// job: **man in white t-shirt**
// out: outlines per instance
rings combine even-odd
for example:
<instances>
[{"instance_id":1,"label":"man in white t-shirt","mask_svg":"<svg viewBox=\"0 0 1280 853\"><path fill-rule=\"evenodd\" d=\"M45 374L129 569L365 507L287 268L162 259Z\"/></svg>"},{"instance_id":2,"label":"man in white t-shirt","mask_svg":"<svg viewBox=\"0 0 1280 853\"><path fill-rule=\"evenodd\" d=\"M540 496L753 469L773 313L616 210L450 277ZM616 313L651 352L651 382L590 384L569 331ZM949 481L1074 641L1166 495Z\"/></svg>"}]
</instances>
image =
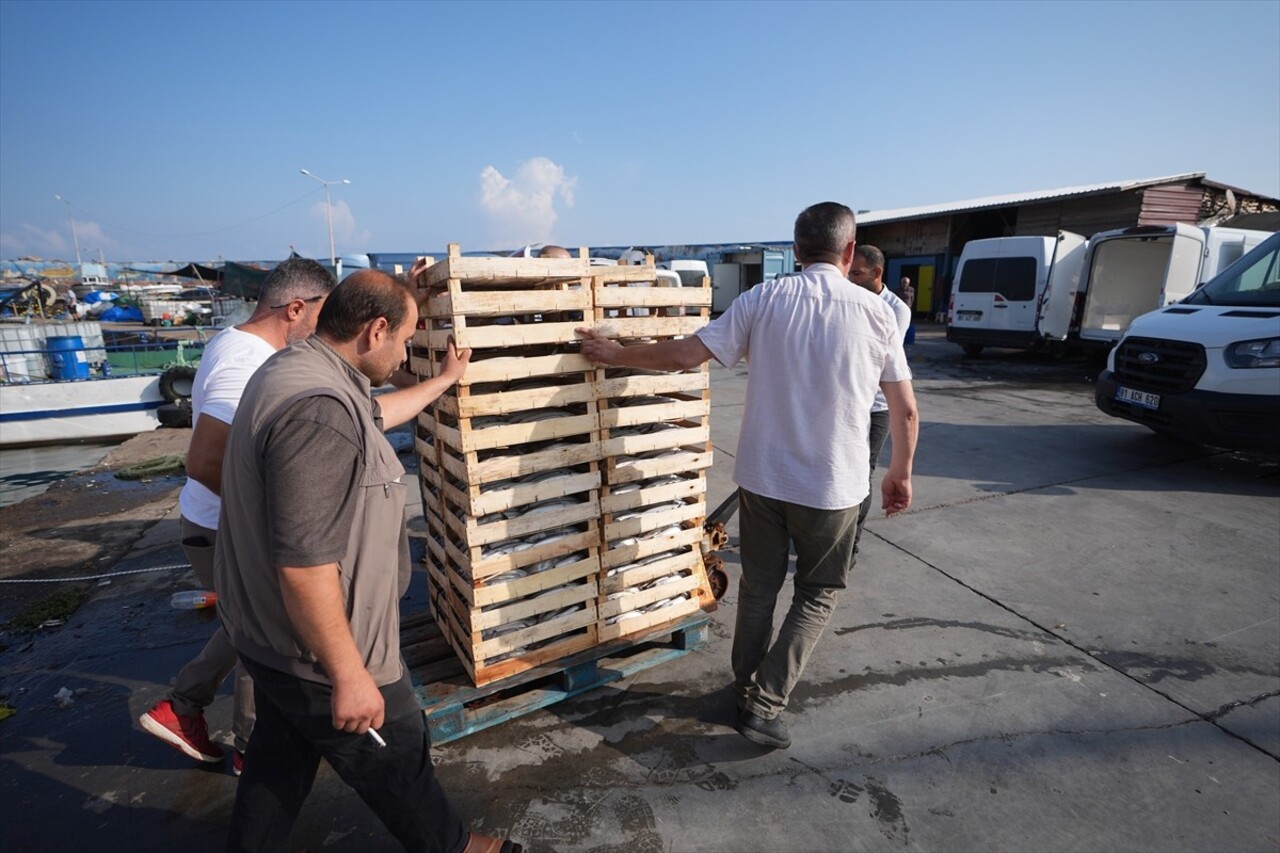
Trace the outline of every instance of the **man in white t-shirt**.
<instances>
[{"instance_id":1,"label":"man in white t-shirt","mask_svg":"<svg viewBox=\"0 0 1280 853\"><path fill-rule=\"evenodd\" d=\"M336 282L328 269L309 259L293 258L278 265L263 281L256 308L246 323L220 331L206 346L194 381L192 401L194 427L186 460L188 479L180 495L182 546L203 588L213 590L213 554L221 502L221 477L223 456L231 423L245 386L257 368L278 350L309 337L314 331L321 306ZM224 751L209 739L203 711L212 701L224 678L235 668L233 731L234 742L233 771L239 775L254 719L252 681L242 667L224 629L220 626L200 653L179 672L170 696L139 717L142 728L193 758L209 763L220 761Z\"/></svg>"},{"instance_id":2,"label":"man in white t-shirt","mask_svg":"<svg viewBox=\"0 0 1280 853\"><path fill-rule=\"evenodd\" d=\"M855 254L850 266L849 277L851 281L883 299L893 311L898 325L900 344L905 344L905 339L912 320L911 310L905 302L884 285L882 279L886 266L885 256L881 250L869 244L860 244L855 247ZM871 409L869 439L869 474L872 478L889 431L888 404L882 391L877 390L876 397ZM872 499L870 491L861 506L858 518L858 527L854 542L854 551L856 556L865 520L871 508Z\"/></svg>"},{"instance_id":3,"label":"man in white t-shirt","mask_svg":"<svg viewBox=\"0 0 1280 853\"><path fill-rule=\"evenodd\" d=\"M860 504L869 491L869 416L878 386L887 398L893 440L892 462L882 484L883 507L889 515L907 509L911 501L911 468L918 431L914 396L896 319L886 303L847 280L855 248L855 219L848 206L826 201L803 210L795 222L795 252L803 271L760 284L739 296L727 311L693 336L646 345L624 347L591 329L581 329L583 354L598 363L656 370L689 370L714 357L728 368L749 355L751 367L734 473L740 496L742 569L732 659L738 702L737 732L758 745L786 749L792 738L780 715L830 617L851 565ZM793 600L776 640L771 643L775 602L786 578L791 547L797 555Z\"/></svg>"}]
</instances>

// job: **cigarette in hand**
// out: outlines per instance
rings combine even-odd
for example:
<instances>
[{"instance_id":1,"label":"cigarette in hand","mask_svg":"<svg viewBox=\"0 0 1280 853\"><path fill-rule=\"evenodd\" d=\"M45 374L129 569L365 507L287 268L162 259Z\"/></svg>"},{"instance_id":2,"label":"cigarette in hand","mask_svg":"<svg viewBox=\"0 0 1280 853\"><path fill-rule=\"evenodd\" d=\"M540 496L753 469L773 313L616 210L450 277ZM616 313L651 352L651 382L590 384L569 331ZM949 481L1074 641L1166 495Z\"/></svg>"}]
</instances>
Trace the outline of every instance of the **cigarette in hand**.
<instances>
[{"instance_id":1,"label":"cigarette in hand","mask_svg":"<svg viewBox=\"0 0 1280 853\"><path fill-rule=\"evenodd\" d=\"M367 733L381 749L387 746L386 742L375 728L368 728Z\"/></svg>"}]
</instances>

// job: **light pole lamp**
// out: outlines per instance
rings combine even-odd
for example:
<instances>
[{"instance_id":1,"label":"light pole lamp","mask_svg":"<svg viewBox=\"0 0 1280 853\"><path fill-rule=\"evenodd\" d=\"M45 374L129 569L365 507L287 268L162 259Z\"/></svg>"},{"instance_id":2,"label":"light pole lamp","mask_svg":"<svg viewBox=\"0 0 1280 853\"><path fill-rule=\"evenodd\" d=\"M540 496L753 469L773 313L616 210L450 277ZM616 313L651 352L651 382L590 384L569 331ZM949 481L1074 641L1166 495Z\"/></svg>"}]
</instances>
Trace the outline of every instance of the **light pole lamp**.
<instances>
[{"instance_id":1,"label":"light pole lamp","mask_svg":"<svg viewBox=\"0 0 1280 853\"><path fill-rule=\"evenodd\" d=\"M60 201L67 205L68 213L72 235L76 253L77 265L82 265L81 256L72 208L69 201L64 198L59 194L55 194L55 199Z\"/></svg>"},{"instance_id":2,"label":"light pole lamp","mask_svg":"<svg viewBox=\"0 0 1280 853\"><path fill-rule=\"evenodd\" d=\"M330 186L334 184L349 184L350 180L346 179L327 181L315 175L304 168L299 170L302 174L320 182L324 186L331 265L336 270L336 254L334 241L332 217L332 207L330 193Z\"/></svg>"}]
</instances>

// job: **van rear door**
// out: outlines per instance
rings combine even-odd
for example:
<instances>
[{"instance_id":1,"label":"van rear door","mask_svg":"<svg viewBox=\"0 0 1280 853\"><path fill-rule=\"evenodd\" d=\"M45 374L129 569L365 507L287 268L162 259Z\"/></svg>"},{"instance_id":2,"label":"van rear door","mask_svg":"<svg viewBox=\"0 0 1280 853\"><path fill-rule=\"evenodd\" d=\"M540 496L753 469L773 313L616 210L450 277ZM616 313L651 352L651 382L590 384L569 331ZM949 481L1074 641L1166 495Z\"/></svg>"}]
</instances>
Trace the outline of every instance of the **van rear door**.
<instances>
[{"instance_id":1,"label":"van rear door","mask_svg":"<svg viewBox=\"0 0 1280 853\"><path fill-rule=\"evenodd\" d=\"M1085 301L1080 330L1080 339L1108 346L1117 342L1135 317L1157 309L1190 293L1198 282L1205 243L1204 230L1185 224L1167 226L1140 226L1097 234L1089 242L1084 275Z\"/></svg>"},{"instance_id":2,"label":"van rear door","mask_svg":"<svg viewBox=\"0 0 1280 853\"><path fill-rule=\"evenodd\" d=\"M1034 327L1034 306L1036 298L1036 287L1040 274L1040 259L1026 254L1008 256L1003 254L1005 247L1001 246L1000 255L965 259L959 270L956 288L954 325L998 331L1015 330L1030 332Z\"/></svg>"},{"instance_id":3,"label":"van rear door","mask_svg":"<svg viewBox=\"0 0 1280 853\"><path fill-rule=\"evenodd\" d=\"M1036 330L1043 339L1060 341L1065 340L1071 327L1086 252L1087 240L1082 236L1071 232L1059 231L1045 289L1041 299L1036 321Z\"/></svg>"},{"instance_id":4,"label":"van rear door","mask_svg":"<svg viewBox=\"0 0 1280 853\"><path fill-rule=\"evenodd\" d=\"M1204 229L1180 223L1174 226L1173 246L1161 291L1159 303L1146 310L1154 310L1184 298L1192 292L1201 281L1201 271L1205 255L1207 236Z\"/></svg>"}]
</instances>

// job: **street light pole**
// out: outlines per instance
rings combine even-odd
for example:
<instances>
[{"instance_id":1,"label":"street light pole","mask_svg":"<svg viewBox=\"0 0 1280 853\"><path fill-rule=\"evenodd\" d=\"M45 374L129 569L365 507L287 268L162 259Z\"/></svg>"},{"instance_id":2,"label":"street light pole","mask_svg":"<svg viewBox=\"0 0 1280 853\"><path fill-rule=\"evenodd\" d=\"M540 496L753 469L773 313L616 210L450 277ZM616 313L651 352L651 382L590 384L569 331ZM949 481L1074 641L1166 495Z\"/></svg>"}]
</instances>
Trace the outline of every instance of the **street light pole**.
<instances>
[{"instance_id":1,"label":"street light pole","mask_svg":"<svg viewBox=\"0 0 1280 853\"><path fill-rule=\"evenodd\" d=\"M331 265L336 271L336 255L333 231L332 210L330 191L330 186L334 184L349 184L350 180L346 179L327 181L313 174L305 169L300 169L301 174L318 181L324 186Z\"/></svg>"},{"instance_id":2,"label":"street light pole","mask_svg":"<svg viewBox=\"0 0 1280 853\"><path fill-rule=\"evenodd\" d=\"M80 249L78 242L78 238L75 226L75 222L70 203L59 194L55 194L55 199L61 201L67 205L69 219L76 253L77 265L82 264Z\"/></svg>"}]
</instances>

